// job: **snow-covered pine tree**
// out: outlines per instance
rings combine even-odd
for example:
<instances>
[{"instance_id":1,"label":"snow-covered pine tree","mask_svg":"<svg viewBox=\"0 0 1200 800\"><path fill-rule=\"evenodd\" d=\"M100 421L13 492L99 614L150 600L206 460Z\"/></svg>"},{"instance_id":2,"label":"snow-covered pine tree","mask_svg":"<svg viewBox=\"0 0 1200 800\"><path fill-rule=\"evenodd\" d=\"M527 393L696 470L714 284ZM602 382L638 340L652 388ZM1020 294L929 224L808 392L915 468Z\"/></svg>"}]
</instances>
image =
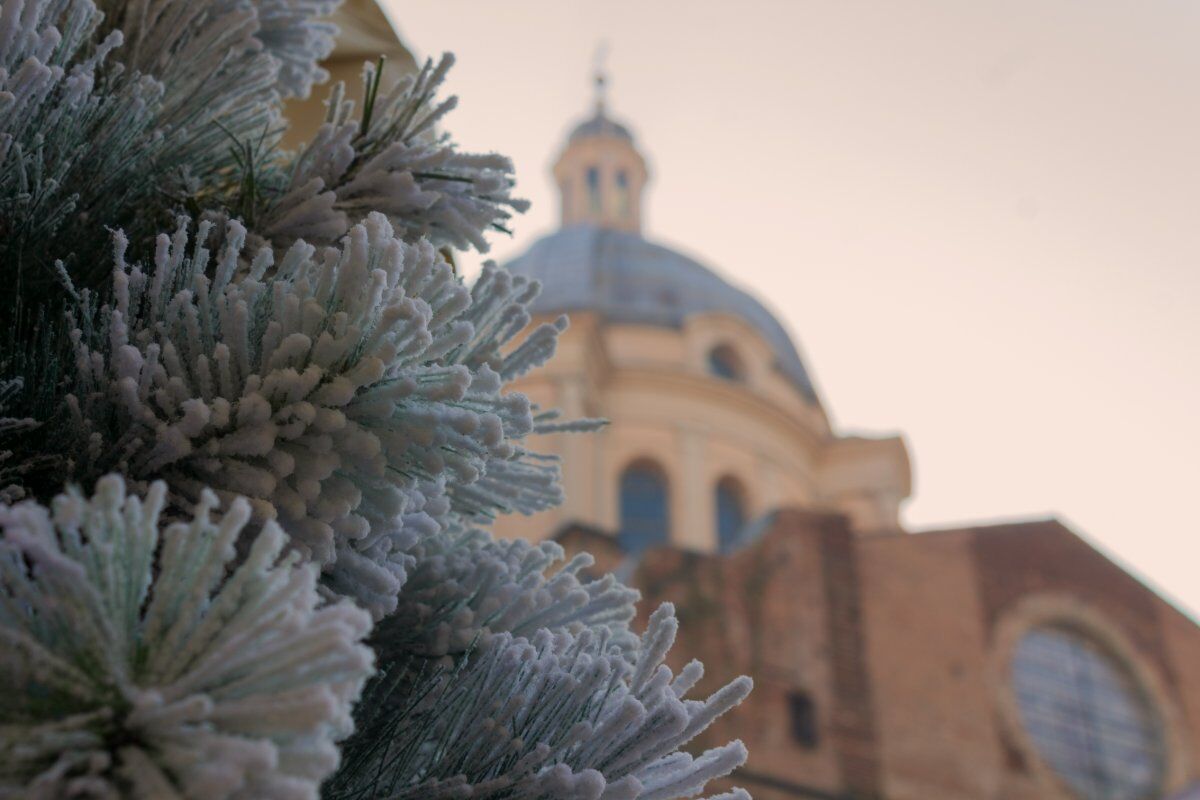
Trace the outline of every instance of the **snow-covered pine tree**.
<instances>
[{"instance_id":1,"label":"snow-covered pine tree","mask_svg":"<svg viewBox=\"0 0 1200 800\"><path fill-rule=\"evenodd\" d=\"M336 32L323 20L334 0L0 0L0 530L0 797L660 799L695 796L746 758L738 741L693 757L681 748L750 690L742 678L702 701L686 699L703 670L694 662L675 675L663 663L677 629L670 607L658 608L641 636L630 628L637 594L610 577L587 578L587 556L563 564L558 546L493 540L487 525L497 514L537 511L561 501L556 464L525 446L530 433L596 428L597 421L561 421L504 386L551 356L565 319L530 330L529 304L539 288L490 264L469 287L444 258L448 248L478 248L527 204L513 195L512 166L502 155L461 153L441 127L455 100L437 101L449 56L381 92L377 65L366 64L363 109L331 87L326 125L296 153L280 150L281 100L310 92Z\"/></svg>"}]
</instances>

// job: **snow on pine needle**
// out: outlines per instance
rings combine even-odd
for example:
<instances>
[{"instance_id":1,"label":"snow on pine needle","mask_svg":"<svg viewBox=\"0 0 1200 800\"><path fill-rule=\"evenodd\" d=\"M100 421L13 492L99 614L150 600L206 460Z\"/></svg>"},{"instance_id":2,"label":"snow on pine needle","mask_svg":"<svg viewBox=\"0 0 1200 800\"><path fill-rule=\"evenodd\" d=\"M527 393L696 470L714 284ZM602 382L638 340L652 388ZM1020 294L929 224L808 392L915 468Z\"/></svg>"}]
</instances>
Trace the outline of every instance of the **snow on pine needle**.
<instances>
[{"instance_id":1,"label":"snow on pine needle","mask_svg":"<svg viewBox=\"0 0 1200 800\"><path fill-rule=\"evenodd\" d=\"M255 3L260 27L255 35L263 44L264 48L279 64L276 87L281 96L308 98L314 85L326 82L330 75L319 63L332 54L338 29L328 18L340 4L340 0L259 0Z\"/></svg>"},{"instance_id":2,"label":"snow on pine needle","mask_svg":"<svg viewBox=\"0 0 1200 800\"><path fill-rule=\"evenodd\" d=\"M471 292L428 242L411 245L395 238L387 218L375 213L350 231L341 247L320 250L298 241L276 263L269 247L243 260L244 227L230 221L215 260L205 247L212 225L201 221L191 242L186 219L171 236L160 235L151 271L126 261L126 242L118 234L111 302L80 313L73 334L77 380L55 437L75 478L85 483L114 470L140 486L154 478L166 479L174 503L187 507L209 486L223 500L245 495L258 522L275 518L305 555L325 567L327 586L358 600L378 618L393 610L418 541L442 528L446 514L474 520L509 511L536 512L561 500L557 463L533 457L519 442L541 424L524 395L503 392L506 381L548 358L563 322L539 326L505 356L500 348L524 330L536 286L490 267Z\"/></svg>"},{"instance_id":3,"label":"snow on pine needle","mask_svg":"<svg viewBox=\"0 0 1200 800\"><path fill-rule=\"evenodd\" d=\"M344 749L346 765L325 788L327 800L459 800L673 800L699 795L710 780L729 774L746 760L746 749L737 740L693 756L680 749L748 695L752 681L742 676L701 701L686 697L704 672L695 660L675 675L663 662L678 629L672 606L665 604L652 614L646 632L629 649L598 628L540 630L526 638L506 633L482 637L470 653L450 669L433 668L418 658L392 666L399 678L376 680L364 695L363 707L382 710L364 721ZM712 800L750 800L740 788Z\"/></svg>"},{"instance_id":4,"label":"snow on pine needle","mask_svg":"<svg viewBox=\"0 0 1200 800\"><path fill-rule=\"evenodd\" d=\"M499 541L482 529L468 529L423 539L413 551L415 566L401 592L396 612L379 623L371 638L384 661L413 656L432 659L463 656L483 636L502 632L530 638L540 629L582 631L585 627L605 636L610 645L624 651L634 651L638 638L627 628L634 615L638 592L621 584L610 574L590 580L585 573L595 562L590 554L579 554L565 564L563 547L554 542L531 543L523 540Z\"/></svg>"},{"instance_id":5,"label":"snow on pine needle","mask_svg":"<svg viewBox=\"0 0 1200 800\"><path fill-rule=\"evenodd\" d=\"M6 0L0 4L0 272L5 280L0 313L11 322L17 302L43 301L57 291L51 265L72 250L88 254L104 242L104 223L122 224L129 212L162 192L161 174L147 166L159 164L169 138L156 128L156 110L163 99L163 86L148 76L120 75L112 54L125 42L122 32L113 30L98 39L101 14L89 0Z\"/></svg>"},{"instance_id":6,"label":"snow on pine needle","mask_svg":"<svg viewBox=\"0 0 1200 800\"><path fill-rule=\"evenodd\" d=\"M128 494L119 476L101 479L92 498L70 489L47 508L32 501L0 507L0 683L0 797L42 798L87 797L144 797L213 800L240 798L317 798L319 785L340 763L336 742L351 731L350 707L373 668L373 653L360 642L371 626L369 615L346 600L327 604L319 598L316 567L285 551L287 537L271 522L247 542L248 503L237 501L214 520L215 495L204 493L192 519L159 526L167 487L155 482L144 495Z\"/></svg>"},{"instance_id":7,"label":"snow on pine needle","mask_svg":"<svg viewBox=\"0 0 1200 800\"><path fill-rule=\"evenodd\" d=\"M380 93L382 63L364 67L365 100L362 110L346 99L341 83L330 91L328 118L313 140L291 160L287 184L277 190L262 218L259 232L275 244L301 238L318 243L330 242L370 212L384 213L405 241L428 240L435 245L488 252L489 246L484 234L491 231L507 232L510 217L529 208L528 201L513 197L513 165L509 158L495 153L481 154L460 152L448 134L435 128L457 104L455 96L439 102L434 98L455 60L446 53L436 65L428 61L418 73L401 78L387 94Z\"/></svg>"}]
</instances>

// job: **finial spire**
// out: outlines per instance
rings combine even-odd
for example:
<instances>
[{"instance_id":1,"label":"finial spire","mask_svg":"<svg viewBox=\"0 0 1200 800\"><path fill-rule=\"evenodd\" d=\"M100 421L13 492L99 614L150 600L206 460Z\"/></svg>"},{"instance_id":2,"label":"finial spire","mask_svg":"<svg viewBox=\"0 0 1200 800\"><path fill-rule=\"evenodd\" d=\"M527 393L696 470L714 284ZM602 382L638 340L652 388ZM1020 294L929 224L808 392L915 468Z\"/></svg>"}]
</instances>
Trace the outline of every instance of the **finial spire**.
<instances>
[{"instance_id":1,"label":"finial spire","mask_svg":"<svg viewBox=\"0 0 1200 800\"><path fill-rule=\"evenodd\" d=\"M604 68L604 62L607 56L608 44L602 40L597 47L594 59L595 116L604 116L605 110L607 83L607 78Z\"/></svg>"}]
</instances>

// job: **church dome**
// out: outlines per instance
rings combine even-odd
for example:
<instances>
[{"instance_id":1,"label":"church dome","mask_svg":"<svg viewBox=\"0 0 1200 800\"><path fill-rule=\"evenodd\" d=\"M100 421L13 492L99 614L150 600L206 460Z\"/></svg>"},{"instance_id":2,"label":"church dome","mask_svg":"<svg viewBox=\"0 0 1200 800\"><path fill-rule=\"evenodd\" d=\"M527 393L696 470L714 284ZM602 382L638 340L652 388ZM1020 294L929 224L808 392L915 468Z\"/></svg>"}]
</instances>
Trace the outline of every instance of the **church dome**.
<instances>
[{"instance_id":1,"label":"church dome","mask_svg":"<svg viewBox=\"0 0 1200 800\"><path fill-rule=\"evenodd\" d=\"M739 318L757 330L774 350L775 365L809 401L817 401L812 381L787 332L770 311L749 294L729 284L705 266L670 248L649 241L639 234L585 223L566 226L534 243L530 249L507 265L512 272L541 281L543 293L534 301L533 310L544 314L590 310L613 322L636 323L679 328L687 316L702 313L725 313Z\"/></svg>"},{"instance_id":2,"label":"church dome","mask_svg":"<svg viewBox=\"0 0 1200 800\"><path fill-rule=\"evenodd\" d=\"M611 321L679 328L690 315L723 312L752 326L774 351L774 365L810 402L818 402L809 376L786 330L761 303L688 256L647 240L642 234L642 198L649 171L629 129L606 113L604 76L596 75L597 96L592 114L574 128L553 168L561 200L561 228L533 244L528 251L507 265L511 271L540 281L544 289L532 308L543 314L590 310Z\"/></svg>"},{"instance_id":3,"label":"church dome","mask_svg":"<svg viewBox=\"0 0 1200 800\"><path fill-rule=\"evenodd\" d=\"M595 114L577 125L572 131L569 137L572 141L589 137L612 136L633 143L633 136L627 127L607 117L602 110L598 110Z\"/></svg>"}]
</instances>

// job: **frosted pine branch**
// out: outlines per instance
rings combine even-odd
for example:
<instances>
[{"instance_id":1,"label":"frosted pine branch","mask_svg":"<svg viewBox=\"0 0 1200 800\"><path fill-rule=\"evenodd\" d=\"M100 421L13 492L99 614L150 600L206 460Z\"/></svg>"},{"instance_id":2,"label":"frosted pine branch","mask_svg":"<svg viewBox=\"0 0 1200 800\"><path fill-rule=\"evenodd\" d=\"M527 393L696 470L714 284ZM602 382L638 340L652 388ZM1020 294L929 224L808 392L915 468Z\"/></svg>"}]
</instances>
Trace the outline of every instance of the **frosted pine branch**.
<instances>
[{"instance_id":1,"label":"frosted pine branch","mask_svg":"<svg viewBox=\"0 0 1200 800\"><path fill-rule=\"evenodd\" d=\"M26 287L26 303L57 281L51 269L55 259L75 250L86 251L104 240L103 226L107 221L119 224L132 205L158 195L161 181L151 168L162 152L164 137L155 129L155 114L162 95L162 86L152 79L129 75L109 62L124 40L119 30L94 40L101 16L90 0L5 0L0 5L0 267L5 277L2 292L7 297ZM11 299L3 310L11 314Z\"/></svg>"},{"instance_id":2,"label":"frosted pine branch","mask_svg":"<svg viewBox=\"0 0 1200 800\"><path fill-rule=\"evenodd\" d=\"M335 742L350 730L349 708L371 666L361 641L373 619L387 618L372 639L385 663L359 716L366 726L329 789L337 797L658 800L695 795L746 757L736 741L693 758L678 749L744 696L749 681L737 680L703 702L685 699L703 671L693 662L674 677L662 663L676 632L670 609L660 610L640 639L628 629L635 593L608 577L590 581L586 556L562 565L557 546L496 542L480 527L501 513L541 511L562 501L557 462L525 447L529 434L595 430L600 420L563 421L505 387L550 358L566 318L532 327L528 308L539 286L490 264L469 289L438 253L446 247L488 249L487 236L527 207L513 192L512 163L500 155L462 153L440 128L456 101L436 99L452 58L429 64L382 95L376 65L366 68L367 102L358 110L333 86L326 125L298 154L279 153L281 97L308 94L333 43L328 0L0 0L0 487L9 502L26 490L46 501L66 478L96 489L92 500L73 490L55 500L53 516L32 502L0 508L0 673L8 690L0 700L0 796L311 797L339 762ZM348 595L369 612L319 598Z\"/></svg>"},{"instance_id":3,"label":"frosted pine branch","mask_svg":"<svg viewBox=\"0 0 1200 800\"><path fill-rule=\"evenodd\" d=\"M224 500L244 494L259 521L276 518L302 553L324 566L329 587L355 597L378 617L390 612L412 562L411 549L443 525L438 519L449 513L476 520L509 510L532 512L553 505L561 496L556 465L533 457L519 442L535 424L527 398L503 392L501 344L517 334L536 288L490 268L485 291L470 292L428 243L409 245L395 238L385 217L373 214L351 231L341 249L294 245L277 264L268 248L243 261L244 227L229 222L220 254L214 259L205 247L211 225L202 222L192 243L186 219L172 236L160 235L152 271L126 262L126 243L118 236L111 302L79 316L74 334L77 382L55 440L80 481L114 470L139 483L160 477L168 482L173 502L187 507L209 486Z\"/></svg>"},{"instance_id":4,"label":"frosted pine branch","mask_svg":"<svg viewBox=\"0 0 1200 800\"><path fill-rule=\"evenodd\" d=\"M128 71L154 78L163 88L162 99L156 110L156 124L169 133L180 151L176 158L190 174L212 183L217 168L230 166L229 139L242 140L281 127L280 103L276 85L280 64L257 36L260 30L259 3L248 0L132 0L98 0L104 15L103 30L120 31L125 43L116 56Z\"/></svg>"},{"instance_id":5,"label":"frosted pine branch","mask_svg":"<svg viewBox=\"0 0 1200 800\"><path fill-rule=\"evenodd\" d=\"M462 655L483 635L505 632L529 638L541 629L579 631L588 628L605 635L611 646L632 652L638 640L627 630L638 594L609 575L588 581L580 574L594 563L590 555L582 554L563 565L563 549L553 542L498 541L482 530L469 530L425 538L412 552L416 564L401 592L396 612L381 622L372 638L386 660L414 655L429 658Z\"/></svg>"},{"instance_id":6,"label":"frosted pine branch","mask_svg":"<svg viewBox=\"0 0 1200 800\"><path fill-rule=\"evenodd\" d=\"M337 27L321 18L328 17L340 5L340 0L256 0L260 28L256 35L263 44L267 52L280 62L276 87L282 96L308 97L314 84L327 82L329 74L318 64L333 52Z\"/></svg>"},{"instance_id":7,"label":"frosted pine branch","mask_svg":"<svg viewBox=\"0 0 1200 800\"><path fill-rule=\"evenodd\" d=\"M317 19L337 6L334 0L4 0L0 4L0 268L5 274L3 293L22 292L27 307L53 300L58 283L53 264L61 259L76 285L95 288L106 274L100 254L106 246L106 228L123 228L136 241L152 236L157 226L180 210L221 212L235 205L250 219L286 179L275 146L282 130L281 97L308 94L314 81L327 78L317 62L332 50L334 26ZM248 165L242 151L254 152Z\"/></svg>"},{"instance_id":8,"label":"frosted pine branch","mask_svg":"<svg viewBox=\"0 0 1200 800\"><path fill-rule=\"evenodd\" d=\"M260 232L272 242L285 243L298 238L320 243L329 242L369 212L385 213L401 237L411 242L425 237L438 247L474 248L484 253L490 248L484 235L488 230L505 230L512 213L526 211L529 202L511 196L513 164L501 155L461 153L445 134L437 133L436 126L456 105L455 97L438 103L434 98L454 60L447 53L436 66L429 61L416 76L406 76L385 96L378 95L377 66L368 64L364 73L368 108L357 112L337 86L329 98L329 117L312 142L295 157L288 183L265 216Z\"/></svg>"},{"instance_id":9,"label":"frosted pine branch","mask_svg":"<svg viewBox=\"0 0 1200 800\"><path fill-rule=\"evenodd\" d=\"M39 423L34 418L8 416L8 410L13 397L21 392L23 383L21 378L0 382L0 503L13 502L25 498L26 492L23 486L30 472L48 465L53 459L37 453L31 453L29 434L39 428Z\"/></svg>"},{"instance_id":10,"label":"frosted pine branch","mask_svg":"<svg viewBox=\"0 0 1200 800\"><path fill-rule=\"evenodd\" d=\"M674 639L676 625L671 607L665 605L653 614L647 631L632 651L619 646L601 630L586 628L576 632L540 630L527 639L507 634L485 636L459 666L443 670L407 665L408 682L377 681L362 705L388 709L367 722L346 746L346 766L326 789L327 798L454 798L526 800L663 800L696 796L710 779L729 773L746 760L745 748L736 741L694 758L678 750L746 696L750 680L741 677L702 702L685 698L699 674L694 663L675 677L661 661Z\"/></svg>"},{"instance_id":11,"label":"frosted pine branch","mask_svg":"<svg viewBox=\"0 0 1200 800\"><path fill-rule=\"evenodd\" d=\"M55 499L52 511L31 502L0 508L0 640L0 672L5 690L0 696L0 797L72 797L317 798L319 783L337 767L339 756L335 741L351 732L350 708L372 668L371 652L359 643L370 627L369 616L346 601L324 606L318 598L316 568L283 553L287 539L275 524L267 524L253 541L238 541L250 514L246 502L235 502L221 519L209 519L217 498L208 493L201 498L194 519L159 528L166 488L154 483L144 497L126 494L120 478L101 479L91 499L73 490Z\"/></svg>"}]
</instances>

